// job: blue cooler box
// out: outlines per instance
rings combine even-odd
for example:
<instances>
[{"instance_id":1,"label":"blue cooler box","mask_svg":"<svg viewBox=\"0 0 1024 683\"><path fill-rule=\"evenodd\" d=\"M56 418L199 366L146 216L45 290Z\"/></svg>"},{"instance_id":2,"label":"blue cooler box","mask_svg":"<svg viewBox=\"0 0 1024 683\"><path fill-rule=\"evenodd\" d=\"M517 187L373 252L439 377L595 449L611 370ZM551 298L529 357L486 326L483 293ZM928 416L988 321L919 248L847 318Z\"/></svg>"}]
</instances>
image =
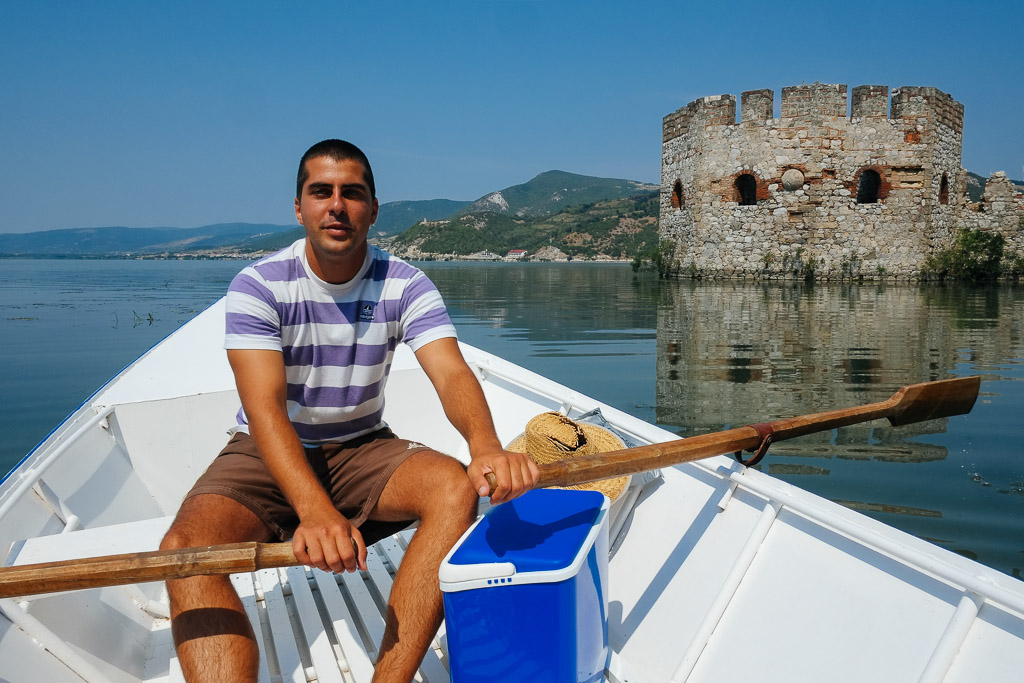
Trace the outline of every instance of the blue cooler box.
<instances>
[{"instance_id":1,"label":"blue cooler box","mask_svg":"<svg viewBox=\"0 0 1024 683\"><path fill-rule=\"evenodd\" d=\"M440 567L440 585L443 592L450 670L453 683L526 681L533 682L582 683L602 680L609 652L607 622L608 498L596 491L538 489L494 508L474 524L449 553Z\"/></svg>"}]
</instances>

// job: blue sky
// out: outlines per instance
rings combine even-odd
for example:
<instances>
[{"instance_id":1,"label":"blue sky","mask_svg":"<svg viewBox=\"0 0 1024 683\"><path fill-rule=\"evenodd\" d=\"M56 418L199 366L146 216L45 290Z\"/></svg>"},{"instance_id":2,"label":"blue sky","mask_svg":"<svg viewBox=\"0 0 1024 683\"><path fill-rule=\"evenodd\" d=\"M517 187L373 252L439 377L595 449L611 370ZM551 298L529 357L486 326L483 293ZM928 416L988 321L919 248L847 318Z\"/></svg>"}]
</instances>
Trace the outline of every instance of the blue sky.
<instances>
[{"instance_id":1,"label":"blue sky","mask_svg":"<svg viewBox=\"0 0 1024 683\"><path fill-rule=\"evenodd\" d=\"M661 118L698 97L763 88L780 89L803 82L935 86L965 104L964 167L984 175L1003 169L1016 179L1024 175L1023 2L800 3L511 0L464 2L43 2L5 3L0 31L0 232L111 225L188 227L230 221L292 223L295 164L308 145L327 137L344 137L363 147L373 163L381 201L440 198L469 200L551 170L659 182Z\"/></svg>"}]
</instances>

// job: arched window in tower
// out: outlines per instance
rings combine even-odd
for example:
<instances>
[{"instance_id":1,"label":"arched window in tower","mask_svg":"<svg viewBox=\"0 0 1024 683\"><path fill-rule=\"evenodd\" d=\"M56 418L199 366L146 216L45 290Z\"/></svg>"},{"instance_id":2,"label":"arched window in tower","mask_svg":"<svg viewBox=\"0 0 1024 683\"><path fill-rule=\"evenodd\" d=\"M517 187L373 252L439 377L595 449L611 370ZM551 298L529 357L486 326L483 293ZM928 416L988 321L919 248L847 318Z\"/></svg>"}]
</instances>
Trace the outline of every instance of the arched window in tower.
<instances>
[{"instance_id":1,"label":"arched window in tower","mask_svg":"<svg viewBox=\"0 0 1024 683\"><path fill-rule=\"evenodd\" d=\"M740 174L736 179L735 184L739 198L739 204L742 206L751 206L756 205L757 184L754 175L749 173Z\"/></svg>"},{"instance_id":2,"label":"arched window in tower","mask_svg":"<svg viewBox=\"0 0 1024 683\"><path fill-rule=\"evenodd\" d=\"M671 204L674 209L681 209L684 205L684 195L681 180L677 179L674 184L671 199Z\"/></svg>"},{"instance_id":3,"label":"arched window in tower","mask_svg":"<svg viewBox=\"0 0 1024 683\"><path fill-rule=\"evenodd\" d=\"M857 203L862 204L869 204L878 202L881 185L881 176L875 171L870 169L866 169L861 172L858 183L857 196Z\"/></svg>"},{"instance_id":4,"label":"arched window in tower","mask_svg":"<svg viewBox=\"0 0 1024 683\"><path fill-rule=\"evenodd\" d=\"M949 183L947 174L943 173L940 183L939 194L939 200L940 204L949 204Z\"/></svg>"}]
</instances>

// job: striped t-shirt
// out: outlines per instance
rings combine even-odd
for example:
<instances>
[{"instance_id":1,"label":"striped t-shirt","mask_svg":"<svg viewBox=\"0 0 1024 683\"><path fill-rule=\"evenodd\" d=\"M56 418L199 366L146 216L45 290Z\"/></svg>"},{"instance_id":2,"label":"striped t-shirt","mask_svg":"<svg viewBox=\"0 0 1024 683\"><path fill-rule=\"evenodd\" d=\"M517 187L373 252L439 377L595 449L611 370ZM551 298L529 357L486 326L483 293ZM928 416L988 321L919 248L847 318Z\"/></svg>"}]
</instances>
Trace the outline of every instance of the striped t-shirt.
<instances>
[{"instance_id":1,"label":"striped t-shirt","mask_svg":"<svg viewBox=\"0 0 1024 683\"><path fill-rule=\"evenodd\" d=\"M394 351L401 341L415 350L436 339L457 336L438 291L422 271L369 244L366 261L352 281L338 285L324 282L313 273L306 260L304 238L284 249L245 268L232 281L227 296L225 349L266 349L282 351L286 370L288 415L302 442L345 441L383 427L384 388ZM236 430L247 431L245 411L239 409Z\"/></svg>"}]
</instances>

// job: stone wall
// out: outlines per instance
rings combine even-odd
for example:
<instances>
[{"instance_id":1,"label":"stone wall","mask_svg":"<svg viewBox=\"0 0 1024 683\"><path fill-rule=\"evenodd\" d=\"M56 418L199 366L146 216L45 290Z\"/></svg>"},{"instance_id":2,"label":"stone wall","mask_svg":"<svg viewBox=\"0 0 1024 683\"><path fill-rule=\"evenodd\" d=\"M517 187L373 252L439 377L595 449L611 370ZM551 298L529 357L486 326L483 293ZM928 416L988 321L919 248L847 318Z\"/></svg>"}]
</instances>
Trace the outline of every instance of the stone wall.
<instances>
[{"instance_id":1,"label":"stone wall","mask_svg":"<svg viewBox=\"0 0 1024 683\"><path fill-rule=\"evenodd\" d=\"M685 274L719 277L801 277L811 270L823 279L855 276L916 278L927 255L948 246L958 226L1002 230L1011 244L1018 244L1024 205L1012 183L993 176L992 197L975 206L966 200L966 173L961 167L963 106L943 91L927 87L857 86L848 94L846 84L813 84L782 88L779 118L774 118L774 91L756 90L742 93L738 122L734 95L722 95L700 98L664 118L660 235L676 245L676 256Z\"/></svg>"}]
</instances>

